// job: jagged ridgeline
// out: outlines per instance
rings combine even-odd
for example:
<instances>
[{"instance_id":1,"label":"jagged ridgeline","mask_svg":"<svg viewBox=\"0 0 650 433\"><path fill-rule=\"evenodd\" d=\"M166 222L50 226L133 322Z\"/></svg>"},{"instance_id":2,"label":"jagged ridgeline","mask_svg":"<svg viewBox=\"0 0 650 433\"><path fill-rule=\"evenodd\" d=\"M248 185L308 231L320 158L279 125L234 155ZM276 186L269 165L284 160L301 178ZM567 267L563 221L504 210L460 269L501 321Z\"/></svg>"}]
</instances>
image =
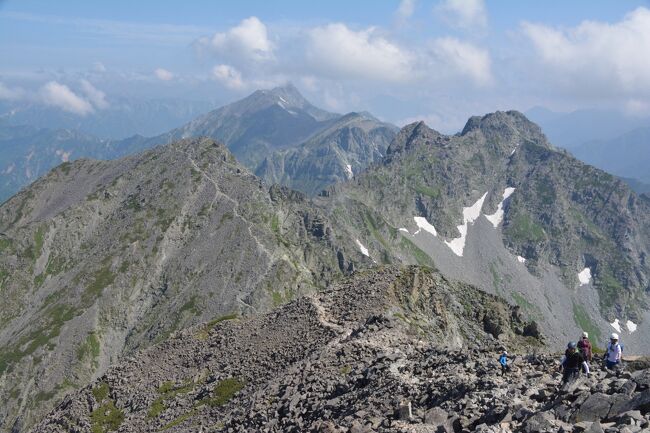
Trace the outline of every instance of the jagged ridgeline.
<instances>
[{"instance_id":1,"label":"jagged ridgeline","mask_svg":"<svg viewBox=\"0 0 650 433\"><path fill-rule=\"evenodd\" d=\"M349 239L335 234L325 215L309 205L302 195L279 187L268 187L239 164L224 146L208 139L189 139L117 161L80 160L61 165L0 207L0 396L0 431L28 426L63 394L84 384L129 352L166 339L173 331L229 314L237 315L267 310L299 295L325 286L337 276L354 270L354 262L369 262Z\"/></svg>"},{"instance_id":2,"label":"jagged ridgeline","mask_svg":"<svg viewBox=\"0 0 650 433\"><path fill-rule=\"evenodd\" d=\"M501 300L466 284L450 281L429 269L414 267L384 267L360 272L317 295L301 298L267 314L240 320L229 317L182 331L169 340L117 365L91 385L68 397L33 432L122 430L134 432L155 431L324 431L341 432L358 423L372 423L375 431L403 431L395 414L401 398L412 399L415 411L440 401L460 399L472 386L458 386L463 377L451 378L442 373L453 365L462 366L470 353L474 358L474 375L465 382L485 380L478 372L486 367L503 343L522 350L532 350L542 345L540 340L527 334L535 328L524 321L519 311ZM332 430L320 430L325 422L340 427ZM478 414L471 422L478 424L486 421ZM492 408L485 408L485 419L489 419ZM497 405L503 404L500 400L490 399Z\"/></svg>"},{"instance_id":3,"label":"jagged ridgeline","mask_svg":"<svg viewBox=\"0 0 650 433\"><path fill-rule=\"evenodd\" d=\"M405 127L391 144L384 162L372 167L348 183L337 185L321 200L338 224L356 228L356 237L366 253L378 263L403 262L433 263L445 274L477 285L485 290L504 296L541 322L544 329L558 337L557 346L565 339L574 339L582 329L592 331L592 337L601 348L608 333L618 330L634 351L645 352L648 343L647 332L636 327L647 326L650 266L647 257L650 247L650 199L636 194L621 180L581 162L550 145L539 128L517 112L497 113L471 118L461 133L451 136L442 135L420 122Z\"/></svg>"}]
</instances>

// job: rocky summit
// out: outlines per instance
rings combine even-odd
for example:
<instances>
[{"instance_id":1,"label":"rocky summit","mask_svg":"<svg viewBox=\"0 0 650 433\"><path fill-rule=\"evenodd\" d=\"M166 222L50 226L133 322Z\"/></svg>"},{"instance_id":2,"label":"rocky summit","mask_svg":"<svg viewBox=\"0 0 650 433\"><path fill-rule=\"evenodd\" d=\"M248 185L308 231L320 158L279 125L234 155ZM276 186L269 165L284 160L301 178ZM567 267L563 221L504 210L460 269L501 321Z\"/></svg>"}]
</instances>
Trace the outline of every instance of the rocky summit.
<instances>
[{"instance_id":1,"label":"rocky summit","mask_svg":"<svg viewBox=\"0 0 650 433\"><path fill-rule=\"evenodd\" d=\"M319 294L298 299L270 313L247 319L225 316L211 322L179 332L165 342L123 361L84 389L65 398L32 432L168 431L265 432L535 432L550 431L581 432L638 432L650 426L650 370L613 373L595 369L591 376L561 387L557 357L537 353L544 343L535 326L523 320L520 309L467 285L449 280L425 268L384 267L359 273ZM510 349L511 371L503 377L496 361L503 347Z\"/></svg>"}]
</instances>

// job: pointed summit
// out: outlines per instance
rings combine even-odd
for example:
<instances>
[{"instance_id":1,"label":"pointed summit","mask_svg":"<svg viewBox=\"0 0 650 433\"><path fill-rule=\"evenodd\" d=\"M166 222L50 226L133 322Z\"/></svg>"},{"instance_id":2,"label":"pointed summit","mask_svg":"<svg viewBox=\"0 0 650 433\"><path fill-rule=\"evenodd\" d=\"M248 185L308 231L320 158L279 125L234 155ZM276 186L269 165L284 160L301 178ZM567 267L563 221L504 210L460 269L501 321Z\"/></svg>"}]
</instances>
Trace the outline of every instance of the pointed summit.
<instances>
[{"instance_id":1,"label":"pointed summit","mask_svg":"<svg viewBox=\"0 0 650 433\"><path fill-rule=\"evenodd\" d=\"M387 155L391 157L409 149L414 146L422 144L430 145L442 135L433 129L429 128L423 120L404 126L387 150Z\"/></svg>"},{"instance_id":2,"label":"pointed summit","mask_svg":"<svg viewBox=\"0 0 650 433\"><path fill-rule=\"evenodd\" d=\"M289 81L287 84L273 88L269 93L277 97L280 101L285 103L290 106L300 108L304 108L311 105L303 96L297 88Z\"/></svg>"}]
</instances>

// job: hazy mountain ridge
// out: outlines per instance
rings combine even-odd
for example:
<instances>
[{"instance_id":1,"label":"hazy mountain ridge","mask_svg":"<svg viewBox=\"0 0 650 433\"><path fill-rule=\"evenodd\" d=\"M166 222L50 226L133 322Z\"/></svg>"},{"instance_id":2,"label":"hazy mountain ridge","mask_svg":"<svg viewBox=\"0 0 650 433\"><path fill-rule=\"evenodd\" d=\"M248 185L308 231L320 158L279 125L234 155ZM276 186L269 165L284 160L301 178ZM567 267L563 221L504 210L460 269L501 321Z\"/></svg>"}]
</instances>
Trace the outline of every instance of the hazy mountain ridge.
<instances>
[{"instance_id":1,"label":"hazy mountain ridge","mask_svg":"<svg viewBox=\"0 0 650 433\"><path fill-rule=\"evenodd\" d=\"M4 201L13 195L23 187L36 180L58 164L84 157L99 159L115 159L147 148L144 137L136 136L118 141L100 139L94 136L74 130L58 129L59 130L41 129L29 126L14 126L0 125L0 146L3 150L0 159L0 202Z\"/></svg>"},{"instance_id":2,"label":"hazy mountain ridge","mask_svg":"<svg viewBox=\"0 0 650 433\"><path fill-rule=\"evenodd\" d=\"M579 110L569 113L556 113L540 107L536 107L526 112L530 119L539 124L553 143L568 150L581 160L622 178L639 193L647 192L650 181L650 171L647 167L650 163L650 135L649 130L650 120L647 116L626 114L613 110Z\"/></svg>"},{"instance_id":3,"label":"hazy mountain ridge","mask_svg":"<svg viewBox=\"0 0 650 433\"><path fill-rule=\"evenodd\" d=\"M340 230L334 233L326 217L309 206L303 195L277 187L268 188L238 163L224 146L206 139L186 140L116 161L81 160L63 164L0 207L0 259L2 306L0 310L0 362L3 429L10 429L17 415L28 425L66 391L86 383L126 353L165 338L176 329L227 314L263 310L323 286L337 276L354 270L354 262L369 262Z\"/></svg>"},{"instance_id":4,"label":"hazy mountain ridge","mask_svg":"<svg viewBox=\"0 0 650 433\"><path fill-rule=\"evenodd\" d=\"M95 136L101 139L110 140L118 140L135 135L151 136L156 135L189 121L213 108L216 104L205 101L191 101L180 99L156 99L144 100L121 98L116 98L106 101L107 106L82 116L64 111L56 107L50 107L32 103L0 104L0 121L13 126L27 125L39 129L64 129L77 130L81 133Z\"/></svg>"},{"instance_id":5,"label":"hazy mountain ridge","mask_svg":"<svg viewBox=\"0 0 650 433\"><path fill-rule=\"evenodd\" d=\"M578 158L588 163L601 168L617 176L637 179L646 184L650 184L650 127L635 129L615 138L587 141L575 147L572 151Z\"/></svg>"}]
</instances>

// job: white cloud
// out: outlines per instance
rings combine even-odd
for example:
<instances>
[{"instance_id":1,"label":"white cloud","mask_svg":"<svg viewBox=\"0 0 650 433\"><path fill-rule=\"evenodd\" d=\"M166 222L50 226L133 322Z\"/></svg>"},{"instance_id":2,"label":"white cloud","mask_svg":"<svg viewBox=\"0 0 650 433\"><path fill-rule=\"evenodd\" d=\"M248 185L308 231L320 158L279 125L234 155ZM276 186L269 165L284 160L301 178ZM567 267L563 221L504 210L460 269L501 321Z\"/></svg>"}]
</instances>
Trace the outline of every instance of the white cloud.
<instances>
[{"instance_id":1,"label":"white cloud","mask_svg":"<svg viewBox=\"0 0 650 433\"><path fill-rule=\"evenodd\" d=\"M161 68L157 68L154 72L154 75L159 79L163 81L169 81L173 79L175 75L171 72L165 69Z\"/></svg>"},{"instance_id":2,"label":"white cloud","mask_svg":"<svg viewBox=\"0 0 650 433\"><path fill-rule=\"evenodd\" d=\"M451 37L446 37L435 40L432 45L432 51L434 56L438 61L438 67L448 68L448 72L452 75L460 74L469 78L478 86L485 86L491 84L493 81L491 69L491 61L489 53L485 50L470 44Z\"/></svg>"},{"instance_id":3,"label":"white cloud","mask_svg":"<svg viewBox=\"0 0 650 433\"><path fill-rule=\"evenodd\" d=\"M398 8L395 14L396 18L398 22L403 23L409 18L413 15L415 8L416 0L401 0Z\"/></svg>"},{"instance_id":4,"label":"white cloud","mask_svg":"<svg viewBox=\"0 0 650 433\"><path fill-rule=\"evenodd\" d=\"M466 30L476 30L483 31L487 26L487 12L485 6L484 0L445 0L436 6L435 10L452 26Z\"/></svg>"},{"instance_id":5,"label":"white cloud","mask_svg":"<svg viewBox=\"0 0 650 433\"><path fill-rule=\"evenodd\" d=\"M377 34L377 30L373 27L360 31L353 31L341 22L311 29L308 33L307 59L316 71L337 78L357 78L393 82L403 82L409 80L412 70L412 54Z\"/></svg>"},{"instance_id":6,"label":"white cloud","mask_svg":"<svg viewBox=\"0 0 650 433\"><path fill-rule=\"evenodd\" d=\"M109 104L106 100L106 96L105 93L99 90L92 85L88 80L82 79L81 82L82 91L83 91L86 97L92 104L95 108L99 109L103 109L108 108Z\"/></svg>"},{"instance_id":7,"label":"white cloud","mask_svg":"<svg viewBox=\"0 0 650 433\"><path fill-rule=\"evenodd\" d=\"M210 38L203 37L198 40L199 46L208 48L220 55L243 60L251 60L257 62L273 59L273 54L274 46L269 38L265 24L256 17L252 17L245 19L238 25L225 32L215 34Z\"/></svg>"},{"instance_id":8,"label":"white cloud","mask_svg":"<svg viewBox=\"0 0 650 433\"><path fill-rule=\"evenodd\" d=\"M50 105L58 107L66 111L83 116L93 112L94 111L92 105L86 100L78 96L68 87L55 81L50 81L41 88L40 94L44 103Z\"/></svg>"},{"instance_id":9,"label":"white cloud","mask_svg":"<svg viewBox=\"0 0 650 433\"><path fill-rule=\"evenodd\" d=\"M24 91L20 88L11 88L7 87L4 83L0 82L0 100L16 100L21 99L24 95Z\"/></svg>"},{"instance_id":10,"label":"white cloud","mask_svg":"<svg viewBox=\"0 0 650 433\"><path fill-rule=\"evenodd\" d=\"M212 70L212 74L213 78L225 86L231 89L241 89L245 87L245 84L243 80L240 72L235 68L229 65L223 64L215 66Z\"/></svg>"},{"instance_id":11,"label":"white cloud","mask_svg":"<svg viewBox=\"0 0 650 433\"><path fill-rule=\"evenodd\" d=\"M522 24L523 33L531 40L540 63L551 73L551 79L565 90L582 93L589 96L638 98L641 94L650 97L650 57L646 54L650 52L650 9L641 7L626 15L622 21L611 23L585 21L573 28L561 29L526 22Z\"/></svg>"}]
</instances>

